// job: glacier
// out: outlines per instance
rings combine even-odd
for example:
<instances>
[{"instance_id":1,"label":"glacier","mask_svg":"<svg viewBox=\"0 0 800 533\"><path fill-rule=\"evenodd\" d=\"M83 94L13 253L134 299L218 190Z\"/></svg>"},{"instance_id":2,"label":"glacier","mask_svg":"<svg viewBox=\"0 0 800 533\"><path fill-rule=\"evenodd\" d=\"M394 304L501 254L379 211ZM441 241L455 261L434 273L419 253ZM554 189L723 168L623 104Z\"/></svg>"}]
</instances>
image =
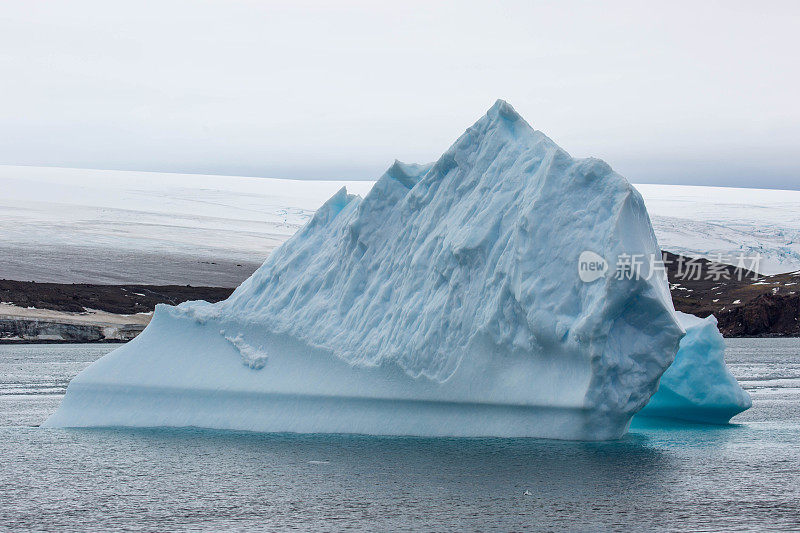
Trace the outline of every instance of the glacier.
<instances>
[{"instance_id":1,"label":"glacier","mask_svg":"<svg viewBox=\"0 0 800 533\"><path fill-rule=\"evenodd\" d=\"M724 358L725 345L723 337L717 327L717 320L713 315L703 318L677 311L680 323L686 331L686 336L681 340L678 352L673 363L663 375L657 392L637 416L668 418L702 423L725 424L735 415L752 407L751 397L741 387L726 365Z\"/></svg>"},{"instance_id":2,"label":"glacier","mask_svg":"<svg viewBox=\"0 0 800 533\"><path fill-rule=\"evenodd\" d=\"M500 100L432 165L393 164L363 199L340 189L227 300L214 304L190 301L175 307L159 305L150 324L137 338L97 361L72 380L60 408L45 426L184 426L276 432L322 432L436 436L524 436L587 440L616 439L626 432L633 415L650 400L663 373L672 362L684 333L674 310L663 270L644 263L638 276L615 276L612 269L588 283L579 278L578 259L584 251L611 266L622 256L660 257L660 251L641 195L600 159L575 159L522 119L510 105Z\"/></svg>"},{"instance_id":3,"label":"glacier","mask_svg":"<svg viewBox=\"0 0 800 533\"><path fill-rule=\"evenodd\" d=\"M365 196L375 181L303 180L43 167L19 167L0 165L0 208L5 216L0 217L0 269L6 278L61 283L170 284L236 287L262 264L267 255L302 227L325 200L345 185L348 192ZM712 261L737 264L739 258L751 258L745 264L761 274L776 274L800 270L800 191L633 183L643 198L661 249L690 257L703 257Z\"/></svg>"}]
</instances>

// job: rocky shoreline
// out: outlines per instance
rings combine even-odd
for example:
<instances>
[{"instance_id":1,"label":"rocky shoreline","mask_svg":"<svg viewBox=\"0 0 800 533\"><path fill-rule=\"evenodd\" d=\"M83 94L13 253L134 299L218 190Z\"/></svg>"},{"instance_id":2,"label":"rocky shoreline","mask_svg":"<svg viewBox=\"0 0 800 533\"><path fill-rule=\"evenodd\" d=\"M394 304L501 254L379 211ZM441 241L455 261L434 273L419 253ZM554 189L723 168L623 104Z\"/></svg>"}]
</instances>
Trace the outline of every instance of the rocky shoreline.
<instances>
[{"instance_id":1,"label":"rocky shoreline","mask_svg":"<svg viewBox=\"0 0 800 533\"><path fill-rule=\"evenodd\" d=\"M0 318L0 343L85 343L89 342L124 343L136 337L147 325L127 324L112 326L98 324L69 324L57 319L51 320L33 320L16 317Z\"/></svg>"},{"instance_id":2,"label":"rocky shoreline","mask_svg":"<svg viewBox=\"0 0 800 533\"><path fill-rule=\"evenodd\" d=\"M109 342L128 342L146 327L156 303L176 304L190 300L220 301L228 297L234 289L223 287L201 287L173 285L115 285L42 283L0 280L0 343ZM702 259L692 259L664 251L664 262L676 310L704 317L713 314L717 317L721 332L727 337L800 337L800 272L763 276L751 271Z\"/></svg>"},{"instance_id":3,"label":"rocky shoreline","mask_svg":"<svg viewBox=\"0 0 800 533\"><path fill-rule=\"evenodd\" d=\"M232 288L178 286L66 284L23 282L8 280L0 280L0 343L55 343L126 342L136 337L148 324L156 303L166 303L175 305L184 301L200 299L215 302L226 298L232 292Z\"/></svg>"}]
</instances>

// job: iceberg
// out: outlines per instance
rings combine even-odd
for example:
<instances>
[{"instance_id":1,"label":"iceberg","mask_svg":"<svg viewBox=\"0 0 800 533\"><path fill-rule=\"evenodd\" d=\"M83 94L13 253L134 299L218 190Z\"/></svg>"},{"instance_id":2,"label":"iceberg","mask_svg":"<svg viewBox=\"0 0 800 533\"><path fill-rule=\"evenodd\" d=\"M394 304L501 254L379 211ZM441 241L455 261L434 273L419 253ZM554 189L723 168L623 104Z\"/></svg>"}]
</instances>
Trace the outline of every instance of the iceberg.
<instances>
[{"instance_id":1,"label":"iceberg","mask_svg":"<svg viewBox=\"0 0 800 533\"><path fill-rule=\"evenodd\" d=\"M677 312L679 320L686 331L686 336L681 340L678 352L673 363L662 376L658 390L638 416L669 418L703 423L727 424L733 416L746 410L752 406L751 398L741 387L726 365L724 359L725 345L723 335L718 331L716 318L712 315L704 319L690 314Z\"/></svg>"},{"instance_id":2,"label":"iceberg","mask_svg":"<svg viewBox=\"0 0 800 533\"><path fill-rule=\"evenodd\" d=\"M73 379L58 410L45 426L186 426L271 432L340 433L434 436L522 436L585 440L618 439L656 390L659 378L672 362L684 332L675 314L664 271L645 262L635 276L613 274L618 257L659 257L660 252L642 197L624 178L599 159L575 159L527 122L505 101L499 101L431 165L393 164L363 199L340 190L225 301L214 304L199 301L173 306L159 305L149 326L135 339L97 361Z\"/></svg>"}]
</instances>

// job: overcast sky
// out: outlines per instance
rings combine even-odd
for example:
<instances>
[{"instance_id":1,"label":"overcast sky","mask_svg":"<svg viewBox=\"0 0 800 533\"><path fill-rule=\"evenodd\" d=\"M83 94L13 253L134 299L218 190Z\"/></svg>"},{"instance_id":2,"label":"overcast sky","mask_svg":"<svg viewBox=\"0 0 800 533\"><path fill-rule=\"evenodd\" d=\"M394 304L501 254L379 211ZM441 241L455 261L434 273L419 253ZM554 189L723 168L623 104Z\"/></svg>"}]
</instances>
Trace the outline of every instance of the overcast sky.
<instances>
[{"instance_id":1,"label":"overcast sky","mask_svg":"<svg viewBox=\"0 0 800 533\"><path fill-rule=\"evenodd\" d=\"M169 1L9 1L0 2L0 163L231 174L299 178L375 179L395 159L423 163L434 160L499 98L507 99L535 128L542 130L575 157L597 156L633 181L800 188L800 2L640 2L366 2Z\"/></svg>"}]
</instances>

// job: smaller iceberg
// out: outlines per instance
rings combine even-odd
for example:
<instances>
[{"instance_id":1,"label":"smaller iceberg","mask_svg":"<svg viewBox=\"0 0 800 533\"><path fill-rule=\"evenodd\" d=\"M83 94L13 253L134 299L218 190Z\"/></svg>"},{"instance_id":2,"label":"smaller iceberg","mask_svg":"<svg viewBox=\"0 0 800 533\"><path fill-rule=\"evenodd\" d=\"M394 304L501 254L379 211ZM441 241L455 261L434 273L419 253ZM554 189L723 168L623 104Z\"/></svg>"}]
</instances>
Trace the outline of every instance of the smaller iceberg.
<instances>
[{"instance_id":1,"label":"smaller iceberg","mask_svg":"<svg viewBox=\"0 0 800 533\"><path fill-rule=\"evenodd\" d=\"M704 319L690 314L675 312L686 333L679 346L679 350L674 361L661 378L658 390L638 416L660 417L716 424L727 424L733 416L750 408L752 404L750 396L741 387L724 362L725 341L717 327L717 319L712 315Z\"/></svg>"}]
</instances>

